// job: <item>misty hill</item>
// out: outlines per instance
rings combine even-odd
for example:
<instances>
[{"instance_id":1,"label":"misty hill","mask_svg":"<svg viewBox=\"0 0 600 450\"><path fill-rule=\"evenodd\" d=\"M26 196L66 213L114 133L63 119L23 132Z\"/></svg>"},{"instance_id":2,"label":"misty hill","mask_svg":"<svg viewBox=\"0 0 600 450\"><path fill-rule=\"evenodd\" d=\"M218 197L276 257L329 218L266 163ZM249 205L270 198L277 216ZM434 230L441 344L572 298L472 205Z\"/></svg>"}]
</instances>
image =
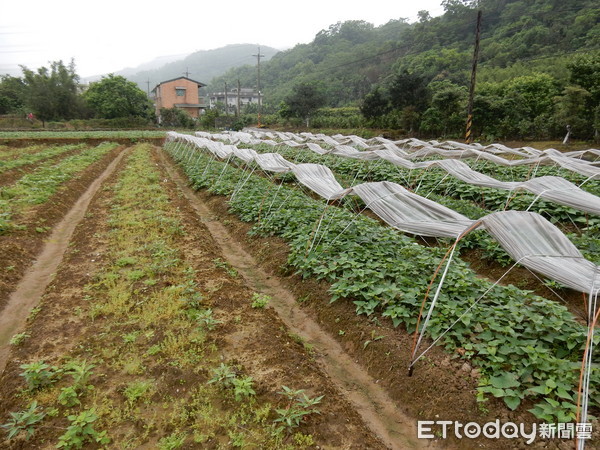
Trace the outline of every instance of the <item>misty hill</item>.
<instances>
[{"instance_id":1,"label":"misty hill","mask_svg":"<svg viewBox=\"0 0 600 450\"><path fill-rule=\"evenodd\" d=\"M150 71L158 69L166 65L166 64L181 60L188 56L187 52L182 54L166 55L157 57L150 61L141 64L135 67L129 67L113 73L115 74L123 76L127 78L143 71ZM107 74L99 74L86 77L82 80L87 83L98 81Z\"/></svg>"},{"instance_id":2,"label":"misty hill","mask_svg":"<svg viewBox=\"0 0 600 450\"><path fill-rule=\"evenodd\" d=\"M150 61L142 64L138 66L131 68L126 68L117 72L116 75L120 75L126 77L132 76L140 72L147 71L151 71L156 70L170 63L176 62L181 60L188 56L188 52L183 54L169 55L157 57Z\"/></svg>"},{"instance_id":3,"label":"misty hill","mask_svg":"<svg viewBox=\"0 0 600 450\"><path fill-rule=\"evenodd\" d=\"M127 68L114 74L121 75L134 82L145 92L148 87L147 81L150 80L150 89L152 89L160 82L181 76L188 72L190 78L207 84L215 77L221 75L231 68L247 65L256 66L257 57L253 56L258 53L258 46L253 44L232 44L218 49L197 51L186 56L181 54L178 59L165 61L163 59L173 57L162 57L163 61L160 65L161 57L135 68ZM272 58L279 50L271 47L261 46L260 51L264 58L260 58L262 63Z\"/></svg>"}]
</instances>

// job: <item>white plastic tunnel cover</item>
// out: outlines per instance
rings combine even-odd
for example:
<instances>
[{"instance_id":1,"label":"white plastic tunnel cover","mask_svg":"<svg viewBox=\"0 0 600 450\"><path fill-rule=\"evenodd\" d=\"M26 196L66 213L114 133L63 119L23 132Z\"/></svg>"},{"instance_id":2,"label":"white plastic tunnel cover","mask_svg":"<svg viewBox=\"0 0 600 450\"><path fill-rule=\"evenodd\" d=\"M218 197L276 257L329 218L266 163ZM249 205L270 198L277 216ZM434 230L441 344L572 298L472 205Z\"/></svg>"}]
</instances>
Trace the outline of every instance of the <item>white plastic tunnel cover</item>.
<instances>
[{"instance_id":1,"label":"white plastic tunnel cover","mask_svg":"<svg viewBox=\"0 0 600 450\"><path fill-rule=\"evenodd\" d=\"M393 182L384 181L382 182L370 182L357 185L351 188L348 193L353 193L359 196L365 203L366 207L370 209L389 225L399 230L419 235L437 237L441 236L455 238L461 234L468 226L472 225L474 221L440 204L413 193Z\"/></svg>"},{"instance_id":2,"label":"white plastic tunnel cover","mask_svg":"<svg viewBox=\"0 0 600 450\"><path fill-rule=\"evenodd\" d=\"M481 224L499 243L515 261L526 267L551 279L559 282L575 290L592 295L597 295L600 288L600 267L585 258L570 240L554 225L537 213L521 211L504 211L491 214L480 219Z\"/></svg>"}]
</instances>

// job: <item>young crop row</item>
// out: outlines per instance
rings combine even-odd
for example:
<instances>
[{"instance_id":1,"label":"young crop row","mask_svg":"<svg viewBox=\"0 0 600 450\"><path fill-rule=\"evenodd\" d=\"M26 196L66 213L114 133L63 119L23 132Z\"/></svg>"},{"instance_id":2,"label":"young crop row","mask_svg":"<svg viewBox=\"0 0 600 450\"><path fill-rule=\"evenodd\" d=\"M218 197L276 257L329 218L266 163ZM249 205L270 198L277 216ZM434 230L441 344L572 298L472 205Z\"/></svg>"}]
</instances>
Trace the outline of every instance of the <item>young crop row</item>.
<instances>
[{"instance_id":1,"label":"young crop row","mask_svg":"<svg viewBox=\"0 0 600 450\"><path fill-rule=\"evenodd\" d=\"M17 147L5 145L0 145L0 160L5 160L24 155L26 153L34 153L38 152L42 148L45 146L41 144L35 144L30 146L22 147Z\"/></svg>"},{"instance_id":2,"label":"young crop row","mask_svg":"<svg viewBox=\"0 0 600 450\"><path fill-rule=\"evenodd\" d=\"M5 161L0 161L0 174L9 170L31 164L51 158L73 150L81 149L85 147L85 144L78 144L76 145L48 146L50 147L37 146L33 147L33 148L38 150L34 152L23 151L19 157Z\"/></svg>"},{"instance_id":3,"label":"young crop row","mask_svg":"<svg viewBox=\"0 0 600 450\"><path fill-rule=\"evenodd\" d=\"M54 138L67 139L112 139L129 138L133 139L138 138L164 138L167 132L159 130L101 130L99 131L0 131L0 139L50 139Z\"/></svg>"},{"instance_id":4,"label":"young crop row","mask_svg":"<svg viewBox=\"0 0 600 450\"><path fill-rule=\"evenodd\" d=\"M229 206L242 220L256 223L251 233L282 236L290 245L288 264L304 277L314 277L330 282L332 301L341 298L353 299L357 314L371 315L378 313L410 332L414 331L420 307L431 278L443 255L443 249L423 247L410 238L367 217L311 199L297 190L254 176L240 188L248 173L240 169L212 160L198 151L193 158L178 159L196 189L205 188L217 194L230 196ZM459 261L450 268L437 308L428 328L430 338L441 338L441 343L456 356L461 355L481 370L478 399L482 401L490 395L503 399L509 408L515 409L523 402L535 402L531 412L543 420L566 422L574 420L580 363L587 332L563 306L511 286L492 286L490 282L477 277L465 264ZM594 380L590 400L595 407L600 406L600 372L596 367L593 372ZM167 144L166 149L177 159L176 146ZM307 245L307 241L316 243L312 249ZM320 220L324 225L317 230L316 225Z\"/></svg>"},{"instance_id":5,"label":"young crop row","mask_svg":"<svg viewBox=\"0 0 600 450\"><path fill-rule=\"evenodd\" d=\"M53 165L42 165L32 172L24 176L12 185L0 187L0 234L4 234L19 226L18 219L28 208L45 203L62 185L88 166L102 158L108 152L115 148L117 144L111 143L103 143L96 147L86 148L79 153L68 157Z\"/></svg>"}]
</instances>

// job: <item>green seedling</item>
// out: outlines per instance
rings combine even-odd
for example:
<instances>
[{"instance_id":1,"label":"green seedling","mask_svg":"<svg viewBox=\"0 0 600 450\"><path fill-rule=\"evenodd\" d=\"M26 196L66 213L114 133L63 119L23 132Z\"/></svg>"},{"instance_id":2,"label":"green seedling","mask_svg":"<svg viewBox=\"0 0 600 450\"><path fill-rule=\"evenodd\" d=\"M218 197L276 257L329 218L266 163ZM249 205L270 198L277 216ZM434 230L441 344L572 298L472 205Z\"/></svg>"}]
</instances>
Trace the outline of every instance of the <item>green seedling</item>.
<instances>
[{"instance_id":1,"label":"green seedling","mask_svg":"<svg viewBox=\"0 0 600 450\"><path fill-rule=\"evenodd\" d=\"M37 401L33 401L27 410L16 412L11 412L9 422L0 426L8 431L8 439L11 440L24 431L26 440L27 440L35 433L35 425L41 421L46 416L37 405Z\"/></svg>"}]
</instances>

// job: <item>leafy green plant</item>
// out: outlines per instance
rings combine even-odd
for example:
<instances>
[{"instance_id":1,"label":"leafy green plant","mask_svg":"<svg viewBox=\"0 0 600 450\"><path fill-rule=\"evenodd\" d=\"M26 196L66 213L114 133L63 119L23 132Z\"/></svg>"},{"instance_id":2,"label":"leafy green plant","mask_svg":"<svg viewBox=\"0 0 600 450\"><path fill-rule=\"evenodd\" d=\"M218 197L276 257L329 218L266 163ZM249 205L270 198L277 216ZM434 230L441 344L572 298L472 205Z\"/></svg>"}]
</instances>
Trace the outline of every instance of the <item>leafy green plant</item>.
<instances>
[{"instance_id":1,"label":"leafy green plant","mask_svg":"<svg viewBox=\"0 0 600 450\"><path fill-rule=\"evenodd\" d=\"M84 148L81 152L67 157L55 164L43 165L22 177L17 183L3 188L0 198L0 210L4 211L0 219L0 233L7 233L22 226L15 223L10 219L16 217L28 207L45 203L64 183L71 179L79 172L98 160L117 145L113 143L104 143L94 147ZM42 233L47 231L47 227L37 227L36 231Z\"/></svg>"},{"instance_id":2,"label":"leafy green plant","mask_svg":"<svg viewBox=\"0 0 600 450\"><path fill-rule=\"evenodd\" d=\"M232 447L237 448L242 448L246 447L245 434L242 432L237 433L235 432L228 432L228 437L229 435L230 441L229 443Z\"/></svg>"},{"instance_id":3,"label":"leafy green plant","mask_svg":"<svg viewBox=\"0 0 600 450\"><path fill-rule=\"evenodd\" d=\"M307 415L314 414L320 414L320 411L314 406L319 405L324 396L320 396L312 398L308 397L303 389L293 390L286 386L282 386L282 391L278 392L288 399L287 407L275 410L278 416L274 421L275 424L281 424L281 426L276 428L276 432L281 432L285 430L289 433L295 428L299 427Z\"/></svg>"},{"instance_id":4,"label":"leafy green plant","mask_svg":"<svg viewBox=\"0 0 600 450\"><path fill-rule=\"evenodd\" d=\"M211 308L203 310L192 310L188 315L192 320L196 320L201 326L209 330L213 330L217 325L222 323L221 321L213 317L213 312Z\"/></svg>"},{"instance_id":5,"label":"leafy green plant","mask_svg":"<svg viewBox=\"0 0 600 450\"><path fill-rule=\"evenodd\" d=\"M61 389L61 391L58 397L58 402L62 405L68 407L72 407L81 404L77 390L74 386L69 386Z\"/></svg>"},{"instance_id":6,"label":"leafy green plant","mask_svg":"<svg viewBox=\"0 0 600 450\"><path fill-rule=\"evenodd\" d=\"M374 317L378 314L391 319L395 326L403 326L412 333L431 276L443 256L442 248L419 246L415 240L344 207L331 208L287 186L272 190L270 181L256 176L229 201L230 211L237 214L241 220L256 223L249 234L264 236L277 235L286 240L290 248L287 267L303 277L312 277L330 283L332 300L349 299L355 304L357 313ZM479 396L494 395L503 398L508 407L517 408L524 399L536 401L548 398L558 401L557 393L544 394L530 390L549 378L565 384L571 393L577 388L574 365L580 360L587 332L564 306L512 286L497 286L479 277L461 259L455 258L450 268L434 314L429 321L428 334L433 339L441 336L440 344L454 354L469 360L481 372L483 384ZM440 184L445 175L435 170L413 174L382 163L368 172L371 180L399 181L404 178L414 184L422 183L420 192L434 191L437 200L453 194L452 205L461 205L475 215L486 214L492 204L504 207L507 193L471 187L454 180ZM195 188L208 188L219 194L231 195L245 175L230 164L224 170L224 165L201 156L191 164L184 160L179 161ZM354 177L363 162L338 158L335 171ZM593 407L599 406L600 371L593 369L590 400ZM488 252L499 261L506 258L488 238L480 242L490 247ZM521 196L510 204L526 210L533 199ZM504 386L500 378L509 373L514 386ZM314 247L307 252L306 238L314 234ZM480 239L476 236L467 246L477 247ZM315 223L327 224L315 232ZM536 206L546 208L550 206L537 201ZM306 162L321 157L308 155ZM335 157L322 157L329 163ZM552 205L552 213L560 210ZM563 407L561 400L556 411ZM533 412L543 414L538 408Z\"/></svg>"},{"instance_id":7,"label":"leafy green plant","mask_svg":"<svg viewBox=\"0 0 600 450\"><path fill-rule=\"evenodd\" d=\"M495 397L502 398L507 406L512 410L515 410L519 405L524 395L519 391L514 389L520 387L520 382L511 373L504 373L498 376L491 376L488 381L484 378L480 380L480 385L478 388L478 393L481 394L490 393ZM484 397L480 395L478 398L479 401L484 401Z\"/></svg>"},{"instance_id":8,"label":"leafy green plant","mask_svg":"<svg viewBox=\"0 0 600 450\"><path fill-rule=\"evenodd\" d=\"M223 363L221 363L219 367L213 370L213 377L207 382L210 384L216 383L226 388L233 386L233 381L236 377L235 373L231 367Z\"/></svg>"},{"instance_id":9,"label":"leafy green plant","mask_svg":"<svg viewBox=\"0 0 600 450\"><path fill-rule=\"evenodd\" d=\"M127 387L123 390L123 394L127 401L130 406L137 402L141 398L144 396L152 389L153 383L149 381L135 381L130 383L129 383Z\"/></svg>"},{"instance_id":10,"label":"leafy green plant","mask_svg":"<svg viewBox=\"0 0 600 450\"><path fill-rule=\"evenodd\" d=\"M181 290L180 299L185 303L188 308L193 309L200 309L204 298L202 294L199 290L194 280L190 280L178 286ZM184 271L187 275L191 276L195 275L193 269L189 268Z\"/></svg>"},{"instance_id":11,"label":"leafy green plant","mask_svg":"<svg viewBox=\"0 0 600 450\"><path fill-rule=\"evenodd\" d=\"M133 282L138 281L144 278L146 274L145 270L137 269L135 270L131 270L131 271L127 273L127 276L128 280Z\"/></svg>"},{"instance_id":12,"label":"leafy green plant","mask_svg":"<svg viewBox=\"0 0 600 450\"><path fill-rule=\"evenodd\" d=\"M38 390L50 385L58 380L62 371L54 366L51 366L47 364L42 360L26 364L21 365L20 368L25 370L20 375L25 378L29 390L33 391Z\"/></svg>"},{"instance_id":13,"label":"leafy green plant","mask_svg":"<svg viewBox=\"0 0 600 450\"><path fill-rule=\"evenodd\" d=\"M158 443L158 449L163 450L171 450L179 448L183 446L187 437L186 433L179 433L175 432L168 436L161 438Z\"/></svg>"},{"instance_id":14,"label":"leafy green plant","mask_svg":"<svg viewBox=\"0 0 600 450\"><path fill-rule=\"evenodd\" d=\"M27 332L23 332L21 333L15 334L10 340L10 344L16 346L20 345L23 341L30 337L30 334L26 333Z\"/></svg>"},{"instance_id":15,"label":"leafy green plant","mask_svg":"<svg viewBox=\"0 0 600 450\"><path fill-rule=\"evenodd\" d=\"M89 380L93 373L94 364L88 363L86 359L81 361L75 360L68 363L63 370L63 374L70 375L73 379L73 385L62 388L58 397L58 400L61 405L68 407L73 407L82 403L79 398L85 391L94 388L90 385L88 385Z\"/></svg>"},{"instance_id":16,"label":"leafy green plant","mask_svg":"<svg viewBox=\"0 0 600 450\"><path fill-rule=\"evenodd\" d=\"M153 356L161 352L162 350L162 348L160 344L155 344L148 348L147 352L146 353L151 356Z\"/></svg>"},{"instance_id":17,"label":"leafy green plant","mask_svg":"<svg viewBox=\"0 0 600 450\"><path fill-rule=\"evenodd\" d=\"M134 331L123 335L123 342L127 344L131 344L135 343L136 340L140 333L139 331Z\"/></svg>"},{"instance_id":18,"label":"leafy green plant","mask_svg":"<svg viewBox=\"0 0 600 450\"><path fill-rule=\"evenodd\" d=\"M120 258L115 261L115 265L119 267L123 267L136 264L138 260L139 259L133 256L125 256Z\"/></svg>"},{"instance_id":19,"label":"leafy green plant","mask_svg":"<svg viewBox=\"0 0 600 450\"><path fill-rule=\"evenodd\" d=\"M68 418L70 424L64 434L59 437L57 448L81 448L88 443L97 443L103 445L109 444L110 440L106 431L99 432L95 430L93 424L99 418L94 410L83 410L79 415L69 415Z\"/></svg>"},{"instance_id":20,"label":"leafy green plant","mask_svg":"<svg viewBox=\"0 0 600 450\"><path fill-rule=\"evenodd\" d=\"M257 309L261 309L265 308L268 304L271 298L268 295L259 293L253 293L251 307Z\"/></svg>"},{"instance_id":21,"label":"leafy green plant","mask_svg":"<svg viewBox=\"0 0 600 450\"><path fill-rule=\"evenodd\" d=\"M93 374L92 370L96 365L87 362L87 360L78 361L72 361L66 365L65 369L65 373L72 376L75 388L82 388L87 387L90 378Z\"/></svg>"},{"instance_id":22,"label":"leafy green plant","mask_svg":"<svg viewBox=\"0 0 600 450\"><path fill-rule=\"evenodd\" d=\"M384 338L386 336L381 335L377 335L375 330L372 330L370 334L371 338L371 339L366 340L363 344L363 349L364 349L370 344L373 342L375 342L380 340Z\"/></svg>"},{"instance_id":23,"label":"leafy green plant","mask_svg":"<svg viewBox=\"0 0 600 450\"><path fill-rule=\"evenodd\" d=\"M551 423L557 422L560 423L567 423L575 421L577 413L577 405L571 401L562 401L549 398L545 398L542 402L536 403L533 408L528 410L537 417ZM592 416L587 416L591 421L594 417Z\"/></svg>"},{"instance_id":24,"label":"leafy green plant","mask_svg":"<svg viewBox=\"0 0 600 450\"><path fill-rule=\"evenodd\" d=\"M555 420L558 422L570 422L575 420L577 412L576 399L570 391L570 386L566 383L550 378L539 385L529 389L529 392L540 394L544 396L544 401L536 403L533 408L529 410L536 416L549 422Z\"/></svg>"},{"instance_id":25,"label":"leafy green plant","mask_svg":"<svg viewBox=\"0 0 600 450\"><path fill-rule=\"evenodd\" d=\"M253 388L253 378L249 376L246 376L238 378L233 378L232 381L234 392L234 394L236 401L241 401L243 397L248 397L253 396L256 394Z\"/></svg>"},{"instance_id":26,"label":"leafy green plant","mask_svg":"<svg viewBox=\"0 0 600 450\"><path fill-rule=\"evenodd\" d=\"M27 440L34 434L36 424L43 420L45 413L41 411L37 404L37 401L33 401L27 410L16 412L11 412L9 421L5 424L1 425L1 427L6 429L8 433L8 439L10 440L16 437L22 432L24 432Z\"/></svg>"},{"instance_id":27,"label":"leafy green plant","mask_svg":"<svg viewBox=\"0 0 600 450\"><path fill-rule=\"evenodd\" d=\"M216 267L224 269L232 278L237 278L238 274L237 270L230 265L227 261L223 261L221 258L217 258L213 260L213 262Z\"/></svg>"}]
</instances>

